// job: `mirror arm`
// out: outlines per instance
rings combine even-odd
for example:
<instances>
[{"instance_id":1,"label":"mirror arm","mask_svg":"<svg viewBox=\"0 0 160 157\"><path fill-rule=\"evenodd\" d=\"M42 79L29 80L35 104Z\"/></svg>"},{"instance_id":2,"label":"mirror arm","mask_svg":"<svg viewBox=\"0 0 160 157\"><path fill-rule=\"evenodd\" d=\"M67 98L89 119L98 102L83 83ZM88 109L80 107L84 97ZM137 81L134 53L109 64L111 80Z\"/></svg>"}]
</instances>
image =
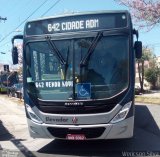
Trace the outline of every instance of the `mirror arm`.
<instances>
[{"instance_id":1,"label":"mirror arm","mask_svg":"<svg viewBox=\"0 0 160 157\"><path fill-rule=\"evenodd\" d=\"M136 35L136 38L138 42L139 35L138 30L134 29L133 30L133 34Z\"/></svg>"}]
</instances>

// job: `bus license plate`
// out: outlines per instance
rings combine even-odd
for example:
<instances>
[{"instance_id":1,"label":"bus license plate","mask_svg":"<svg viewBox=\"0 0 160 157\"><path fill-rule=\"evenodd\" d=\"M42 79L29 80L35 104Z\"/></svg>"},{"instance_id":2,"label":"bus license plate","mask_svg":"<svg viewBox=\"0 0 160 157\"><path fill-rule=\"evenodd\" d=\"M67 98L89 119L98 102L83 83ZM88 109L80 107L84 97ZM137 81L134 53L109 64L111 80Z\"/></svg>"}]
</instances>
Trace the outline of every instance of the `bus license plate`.
<instances>
[{"instance_id":1,"label":"bus license plate","mask_svg":"<svg viewBox=\"0 0 160 157\"><path fill-rule=\"evenodd\" d=\"M81 134L67 134L66 139L71 140L85 140L86 139L85 135Z\"/></svg>"}]
</instances>

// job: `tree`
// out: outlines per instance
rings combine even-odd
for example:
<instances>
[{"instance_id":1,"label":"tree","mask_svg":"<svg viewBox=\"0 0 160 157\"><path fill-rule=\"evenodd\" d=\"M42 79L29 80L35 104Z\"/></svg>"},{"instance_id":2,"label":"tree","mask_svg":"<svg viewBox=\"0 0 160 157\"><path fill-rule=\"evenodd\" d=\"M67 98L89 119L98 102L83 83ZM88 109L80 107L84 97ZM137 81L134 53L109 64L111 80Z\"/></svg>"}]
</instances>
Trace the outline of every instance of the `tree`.
<instances>
[{"instance_id":1,"label":"tree","mask_svg":"<svg viewBox=\"0 0 160 157\"><path fill-rule=\"evenodd\" d=\"M156 84L158 79L159 73L160 75L160 70L157 65L156 58L157 57L153 57L150 61L150 68L146 69L145 72L145 79L152 85L152 89L156 89Z\"/></svg>"},{"instance_id":2,"label":"tree","mask_svg":"<svg viewBox=\"0 0 160 157\"><path fill-rule=\"evenodd\" d=\"M145 61L149 61L153 56L152 50L150 49L146 46L144 46L142 51L143 51L141 59L139 59L137 60L138 68L139 79L141 91L142 94L144 90L144 88L143 90L144 80L144 65Z\"/></svg>"},{"instance_id":3,"label":"tree","mask_svg":"<svg viewBox=\"0 0 160 157\"><path fill-rule=\"evenodd\" d=\"M151 84L152 88L152 89L156 89L156 85L159 73L159 69L157 67L155 68L156 67L152 67L148 69L145 71L145 79Z\"/></svg>"},{"instance_id":4,"label":"tree","mask_svg":"<svg viewBox=\"0 0 160 157\"><path fill-rule=\"evenodd\" d=\"M130 11L136 22L136 23L138 22L139 27L143 27L147 26L148 28L152 28L156 25L160 24L160 1L158 0L114 0L117 1L122 5L123 5L127 6L130 10Z\"/></svg>"}]
</instances>

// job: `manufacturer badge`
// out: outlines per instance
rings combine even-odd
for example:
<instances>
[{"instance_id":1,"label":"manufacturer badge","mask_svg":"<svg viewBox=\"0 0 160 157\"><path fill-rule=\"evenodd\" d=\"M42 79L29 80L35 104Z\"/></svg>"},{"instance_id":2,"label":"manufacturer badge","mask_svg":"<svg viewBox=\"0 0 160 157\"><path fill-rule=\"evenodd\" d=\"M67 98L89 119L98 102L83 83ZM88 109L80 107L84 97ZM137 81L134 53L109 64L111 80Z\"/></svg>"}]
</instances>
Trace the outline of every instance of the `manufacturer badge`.
<instances>
[{"instance_id":1,"label":"manufacturer badge","mask_svg":"<svg viewBox=\"0 0 160 157\"><path fill-rule=\"evenodd\" d=\"M72 122L75 124L78 122L78 118L74 117L73 116Z\"/></svg>"}]
</instances>

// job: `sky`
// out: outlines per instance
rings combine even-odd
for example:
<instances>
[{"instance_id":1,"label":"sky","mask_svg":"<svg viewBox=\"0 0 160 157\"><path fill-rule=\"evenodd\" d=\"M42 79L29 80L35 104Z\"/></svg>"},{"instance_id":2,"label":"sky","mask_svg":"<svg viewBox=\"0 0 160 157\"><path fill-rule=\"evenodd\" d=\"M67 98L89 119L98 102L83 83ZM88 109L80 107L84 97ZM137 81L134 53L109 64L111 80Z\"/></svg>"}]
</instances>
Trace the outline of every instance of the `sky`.
<instances>
[{"instance_id":1,"label":"sky","mask_svg":"<svg viewBox=\"0 0 160 157\"><path fill-rule=\"evenodd\" d=\"M27 19L27 21L39 18L43 15L45 15L42 17L58 15L63 13L66 12L73 12L71 11L78 12L88 11L107 10L128 10L128 8L119 4L113 0L20 0L0 0L1 3L0 8L0 16L4 18L4 17L8 17L6 21L0 21L0 52L4 52L5 54L0 53L0 63L6 64L11 63L11 39L14 35L23 33L23 30L26 19ZM159 39L160 29L158 26L152 29L152 30L147 32L143 30L139 32L139 38L143 43L143 45L147 45L152 48L153 48L154 52L157 56L160 56L160 43Z\"/></svg>"}]
</instances>

